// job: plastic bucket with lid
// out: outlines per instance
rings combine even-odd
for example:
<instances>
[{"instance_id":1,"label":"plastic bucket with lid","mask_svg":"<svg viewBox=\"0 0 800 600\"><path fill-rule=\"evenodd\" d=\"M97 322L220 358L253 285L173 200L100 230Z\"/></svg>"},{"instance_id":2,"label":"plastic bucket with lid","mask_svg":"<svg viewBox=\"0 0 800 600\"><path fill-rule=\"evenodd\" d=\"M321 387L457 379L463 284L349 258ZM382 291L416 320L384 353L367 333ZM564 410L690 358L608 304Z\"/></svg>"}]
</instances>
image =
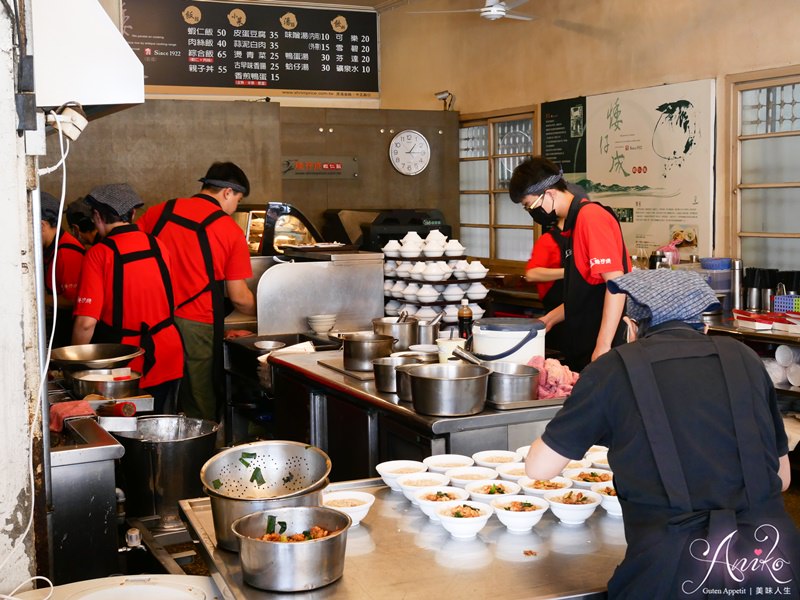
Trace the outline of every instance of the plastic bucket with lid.
<instances>
[{"instance_id":1,"label":"plastic bucket with lid","mask_svg":"<svg viewBox=\"0 0 800 600\"><path fill-rule=\"evenodd\" d=\"M487 361L499 360L523 364L527 364L533 356L545 356L545 324L538 319L506 318L487 318L476 321L473 326L472 347L473 354L482 360Z\"/></svg>"}]
</instances>

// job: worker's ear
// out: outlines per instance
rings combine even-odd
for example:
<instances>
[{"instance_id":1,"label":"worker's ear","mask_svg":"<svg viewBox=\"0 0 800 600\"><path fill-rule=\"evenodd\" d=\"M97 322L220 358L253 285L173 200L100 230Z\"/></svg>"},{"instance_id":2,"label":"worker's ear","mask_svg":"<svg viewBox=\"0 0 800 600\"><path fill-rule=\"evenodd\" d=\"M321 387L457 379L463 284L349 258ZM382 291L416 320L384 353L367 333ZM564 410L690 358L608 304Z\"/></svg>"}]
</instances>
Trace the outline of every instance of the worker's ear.
<instances>
[{"instance_id":1,"label":"worker's ear","mask_svg":"<svg viewBox=\"0 0 800 600\"><path fill-rule=\"evenodd\" d=\"M623 322L627 325L626 342L629 343L636 341L638 332L638 327L637 323L628 316L623 316Z\"/></svg>"}]
</instances>

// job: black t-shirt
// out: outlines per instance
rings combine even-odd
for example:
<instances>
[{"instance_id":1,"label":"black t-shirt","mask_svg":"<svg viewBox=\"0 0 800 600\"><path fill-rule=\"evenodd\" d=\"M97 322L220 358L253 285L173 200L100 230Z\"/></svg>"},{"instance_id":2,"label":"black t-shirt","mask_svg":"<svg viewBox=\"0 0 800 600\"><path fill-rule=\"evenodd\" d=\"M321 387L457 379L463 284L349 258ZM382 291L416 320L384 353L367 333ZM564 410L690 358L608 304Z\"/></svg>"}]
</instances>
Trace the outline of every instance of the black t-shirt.
<instances>
[{"instance_id":1,"label":"black t-shirt","mask_svg":"<svg viewBox=\"0 0 800 600\"><path fill-rule=\"evenodd\" d=\"M738 508L746 505L739 453L721 365L717 356L660 361L653 366L655 374L695 510L724 507ZM551 449L568 458L579 459L592 444L609 446L609 464L614 473L618 495L627 501L650 506L668 506L667 496L661 483L624 364L618 354L612 351L587 366L563 407L546 428L542 439ZM757 355L744 344L738 344L752 389L758 426L763 444L761 448L748 448L744 451L765 453L769 470L770 490L762 491L764 498L780 495L781 482L778 476L778 457L788 453L788 442L777 405L774 387ZM652 345L652 338L663 339L666 335L677 344L704 336L687 325L671 323L668 331L655 328L637 344Z\"/></svg>"}]
</instances>

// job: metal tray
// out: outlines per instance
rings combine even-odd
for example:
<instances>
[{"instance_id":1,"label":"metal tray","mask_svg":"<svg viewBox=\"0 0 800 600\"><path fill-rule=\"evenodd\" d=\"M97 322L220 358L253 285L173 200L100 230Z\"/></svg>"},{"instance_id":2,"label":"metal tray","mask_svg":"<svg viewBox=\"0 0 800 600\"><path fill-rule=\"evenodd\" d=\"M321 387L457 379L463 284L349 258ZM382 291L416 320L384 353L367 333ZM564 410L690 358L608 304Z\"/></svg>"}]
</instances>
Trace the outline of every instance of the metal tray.
<instances>
[{"instance_id":1,"label":"metal tray","mask_svg":"<svg viewBox=\"0 0 800 600\"><path fill-rule=\"evenodd\" d=\"M487 401L487 406L488 406L496 410L507 410L553 406L562 405L566 399L566 397L543 400L530 400L511 402L499 402Z\"/></svg>"}]
</instances>

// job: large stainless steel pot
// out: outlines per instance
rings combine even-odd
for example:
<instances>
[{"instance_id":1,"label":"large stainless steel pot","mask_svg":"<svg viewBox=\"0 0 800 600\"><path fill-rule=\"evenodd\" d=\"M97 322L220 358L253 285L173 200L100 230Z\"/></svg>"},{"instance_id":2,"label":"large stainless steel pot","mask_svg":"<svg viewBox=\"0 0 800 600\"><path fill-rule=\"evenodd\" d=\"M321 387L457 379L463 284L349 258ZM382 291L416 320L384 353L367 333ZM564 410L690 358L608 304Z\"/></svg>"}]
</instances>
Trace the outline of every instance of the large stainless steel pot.
<instances>
[{"instance_id":1,"label":"large stainless steel pot","mask_svg":"<svg viewBox=\"0 0 800 600\"><path fill-rule=\"evenodd\" d=\"M256 499L250 500L229 498L221 496L206 488L204 489L210 500L215 535L218 546L234 552L239 552L239 541L231 527L236 520L246 515L262 511L269 511L277 508L303 506L322 506L322 491L327 483L326 479L325 485L307 493L278 499Z\"/></svg>"},{"instance_id":2,"label":"large stainless steel pot","mask_svg":"<svg viewBox=\"0 0 800 600\"><path fill-rule=\"evenodd\" d=\"M408 317L402 322L398 322L399 317L384 317L372 319L374 333L379 334L387 335L397 340L393 348L398 351L408 350L410 346L418 343L418 320L413 317Z\"/></svg>"},{"instance_id":3,"label":"large stainless steel pot","mask_svg":"<svg viewBox=\"0 0 800 600\"><path fill-rule=\"evenodd\" d=\"M477 365L458 363L442 363L438 364L415 365L408 368L408 375L411 381L411 395L415 411L422 414L437 416L460 416L476 414L483 410L487 396L487 388L490 371L487 367Z\"/></svg>"},{"instance_id":4,"label":"large stainless steel pot","mask_svg":"<svg viewBox=\"0 0 800 600\"><path fill-rule=\"evenodd\" d=\"M235 521L231 527L240 543L240 556L243 579L249 585L269 591L290 592L316 589L338 580L343 575L347 532L351 522L350 517L344 513L325 507L293 507L265 511L245 516ZM275 521L285 523L285 533L290 534L301 533L316 525L330 531L330 535L319 539L293 543L261 541L260 537L265 534L269 517L274 517Z\"/></svg>"},{"instance_id":5,"label":"large stainless steel pot","mask_svg":"<svg viewBox=\"0 0 800 600\"><path fill-rule=\"evenodd\" d=\"M83 398L89 394L98 394L104 397L118 399L137 395L139 391L140 374L132 371L129 379L113 381L104 380L97 377L112 375L112 369L94 369L92 370L76 371L71 374L71 388L75 398Z\"/></svg>"},{"instance_id":6,"label":"large stainless steel pot","mask_svg":"<svg viewBox=\"0 0 800 600\"><path fill-rule=\"evenodd\" d=\"M378 391L386 393L397 393L397 388L396 367L409 364L420 364L421 362L418 358L409 356L391 356L373 360L373 368L375 376L375 385Z\"/></svg>"},{"instance_id":7,"label":"large stainless steel pot","mask_svg":"<svg viewBox=\"0 0 800 600\"><path fill-rule=\"evenodd\" d=\"M395 338L389 335L361 333L351 333L349 334L341 334L343 345L343 365L346 370L361 371L372 371L372 360L388 356L392 353Z\"/></svg>"},{"instance_id":8,"label":"large stainless steel pot","mask_svg":"<svg viewBox=\"0 0 800 600\"><path fill-rule=\"evenodd\" d=\"M491 372L488 383L487 398L492 403L505 403L534 400L538 398L539 370L533 367L516 363L500 361L482 361L472 354L461 348L455 348L453 354L459 358L489 368Z\"/></svg>"},{"instance_id":9,"label":"large stainless steel pot","mask_svg":"<svg viewBox=\"0 0 800 600\"><path fill-rule=\"evenodd\" d=\"M138 417L136 431L114 433L125 451L120 463L125 479L126 505L127 515L137 517L160 516L159 527L163 529L178 529L184 527L179 514L178 500L197 497L202 494L202 487L196 477L203 464L213 453L219 425L211 421L180 416L154 416Z\"/></svg>"}]
</instances>

